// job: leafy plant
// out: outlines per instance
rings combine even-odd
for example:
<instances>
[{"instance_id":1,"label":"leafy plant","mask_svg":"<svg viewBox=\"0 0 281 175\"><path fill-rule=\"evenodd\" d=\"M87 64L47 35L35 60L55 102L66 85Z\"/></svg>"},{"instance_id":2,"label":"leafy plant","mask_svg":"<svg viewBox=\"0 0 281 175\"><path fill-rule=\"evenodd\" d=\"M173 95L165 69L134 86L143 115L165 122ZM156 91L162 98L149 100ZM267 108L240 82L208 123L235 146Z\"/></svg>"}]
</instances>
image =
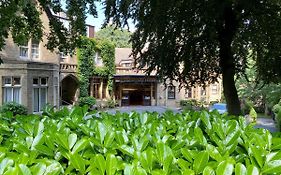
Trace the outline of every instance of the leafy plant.
<instances>
[{"instance_id":1,"label":"leafy plant","mask_svg":"<svg viewBox=\"0 0 281 175\"><path fill-rule=\"evenodd\" d=\"M255 123L257 120L257 114L254 108L252 106L249 113L249 115L253 123Z\"/></svg>"},{"instance_id":2,"label":"leafy plant","mask_svg":"<svg viewBox=\"0 0 281 175\"><path fill-rule=\"evenodd\" d=\"M3 104L3 105L0 109L0 113L3 113L12 112L13 116L18 115L27 115L28 111L26 107L22 105L15 102L10 102Z\"/></svg>"},{"instance_id":3,"label":"leafy plant","mask_svg":"<svg viewBox=\"0 0 281 175\"><path fill-rule=\"evenodd\" d=\"M85 105L88 105L90 107L96 104L96 99L94 97L90 96L86 97L80 97L79 100L79 106L81 106L81 107Z\"/></svg>"},{"instance_id":4,"label":"leafy plant","mask_svg":"<svg viewBox=\"0 0 281 175\"><path fill-rule=\"evenodd\" d=\"M0 118L0 174L87 174L91 175L102 174L116 175L127 174L151 174L155 175L200 174L206 175L237 174L281 174L281 140L278 135L272 136L269 131L255 128L247 124L243 116L237 120L228 119L215 112L197 111L191 111L184 113L175 114L171 112L166 112L161 115L154 113L118 113L114 114L89 112L87 108L77 106L71 109L65 108L58 111L48 107L41 116L18 116L13 123Z\"/></svg>"}]
</instances>

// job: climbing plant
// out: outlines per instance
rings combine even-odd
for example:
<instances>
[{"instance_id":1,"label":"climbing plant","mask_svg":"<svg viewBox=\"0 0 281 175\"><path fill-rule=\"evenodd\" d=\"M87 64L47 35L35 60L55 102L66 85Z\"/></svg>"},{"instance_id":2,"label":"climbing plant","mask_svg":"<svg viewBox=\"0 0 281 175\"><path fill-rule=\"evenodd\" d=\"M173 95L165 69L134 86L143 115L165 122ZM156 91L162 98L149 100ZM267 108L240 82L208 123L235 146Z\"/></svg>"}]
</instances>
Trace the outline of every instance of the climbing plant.
<instances>
[{"instance_id":1,"label":"climbing plant","mask_svg":"<svg viewBox=\"0 0 281 175\"><path fill-rule=\"evenodd\" d=\"M108 41L104 40L95 40L97 39L83 37L81 46L79 47L77 52L78 62L78 74L80 85L80 97L85 97L89 95L89 91L88 88L90 83L89 81L92 76L100 76L107 79L108 81L108 87L110 94L111 94L113 87L113 76L115 72L115 66L114 62L115 50L114 45ZM97 51L100 55L103 63L103 67L96 67L95 64L94 59Z\"/></svg>"}]
</instances>

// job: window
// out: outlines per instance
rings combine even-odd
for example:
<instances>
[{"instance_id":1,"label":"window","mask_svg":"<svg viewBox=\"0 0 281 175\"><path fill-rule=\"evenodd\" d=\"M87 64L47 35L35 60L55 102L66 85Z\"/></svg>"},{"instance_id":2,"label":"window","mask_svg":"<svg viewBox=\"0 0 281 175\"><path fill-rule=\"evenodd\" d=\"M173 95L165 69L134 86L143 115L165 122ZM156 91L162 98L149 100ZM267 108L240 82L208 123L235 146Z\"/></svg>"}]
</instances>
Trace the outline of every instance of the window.
<instances>
[{"instance_id":1,"label":"window","mask_svg":"<svg viewBox=\"0 0 281 175\"><path fill-rule=\"evenodd\" d=\"M28 58L28 43L27 42L23 44L24 45L19 46L20 57L23 58Z\"/></svg>"},{"instance_id":2,"label":"window","mask_svg":"<svg viewBox=\"0 0 281 175\"><path fill-rule=\"evenodd\" d=\"M101 56L99 52L96 52L96 53L94 57L94 61L95 65L99 66L103 66L103 64Z\"/></svg>"},{"instance_id":3,"label":"window","mask_svg":"<svg viewBox=\"0 0 281 175\"><path fill-rule=\"evenodd\" d=\"M47 100L48 82L48 78L44 77L39 77L37 78L33 78L33 112L38 112L42 111L43 107L47 104Z\"/></svg>"},{"instance_id":4,"label":"window","mask_svg":"<svg viewBox=\"0 0 281 175\"><path fill-rule=\"evenodd\" d=\"M32 50L31 55L32 59L38 59L39 57L39 41L33 40L32 41Z\"/></svg>"},{"instance_id":5,"label":"window","mask_svg":"<svg viewBox=\"0 0 281 175\"><path fill-rule=\"evenodd\" d=\"M175 99L175 86L168 86L168 99Z\"/></svg>"},{"instance_id":6,"label":"window","mask_svg":"<svg viewBox=\"0 0 281 175\"><path fill-rule=\"evenodd\" d=\"M100 79L94 78L93 81L93 97L97 98L95 99L100 99L99 93L100 85Z\"/></svg>"},{"instance_id":7,"label":"window","mask_svg":"<svg viewBox=\"0 0 281 175\"><path fill-rule=\"evenodd\" d=\"M205 96L206 94L206 89L203 87L201 87L201 96Z\"/></svg>"},{"instance_id":8,"label":"window","mask_svg":"<svg viewBox=\"0 0 281 175\"><path fill-rule=\"evenodd\" d=\"M187 89L185 94L186 96L186 98L192 98L192 88L188 88L190 89Z\"/></svg>"},{"instance_id":9,"label":"window","mask_svg":"<svg viewBox=\"0 0 281 175\"><path fill-rule=\"evenodd\" d=\"M17 103L21 103L21 97L20 99L21 93L21 81L20 77L4 77L2 78L3 82L3 103L9 102L13 102L12 101Z\"/></svg>"},{"instance_id":10,"label":"window","mask_svg":"<svg viewBox=\"0 0 281 175\"><path fill-rule=\"evenodd\" d=\"M211 92L212 90L212 95L217 95L218 93L218 85L217 84L213 84L212 87Z\"/></svg>"}]
</instances>

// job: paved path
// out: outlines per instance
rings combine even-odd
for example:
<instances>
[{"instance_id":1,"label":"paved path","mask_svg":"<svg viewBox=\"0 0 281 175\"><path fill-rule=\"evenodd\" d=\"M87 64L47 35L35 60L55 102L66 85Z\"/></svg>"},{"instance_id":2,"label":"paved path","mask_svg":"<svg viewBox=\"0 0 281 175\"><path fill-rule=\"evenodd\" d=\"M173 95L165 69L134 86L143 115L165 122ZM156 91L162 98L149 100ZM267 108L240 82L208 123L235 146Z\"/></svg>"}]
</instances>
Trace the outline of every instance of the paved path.
<instances>
[{"instance_id":1,"label":"paved path","mask_svg":"<svg viewBox=\"0 0 281 175\"><path fill-rule=\"evenodd\" d=\"M270 131L271 132L276 132L278 131L275 124L274 120L270 118L258 118L257 120L257 124L254 126L257 128L264 128Z\"/></svg>"},{"instance_id":2,"label":"paved path","mask_svg":"<svg viewBox=\"0 0 281 175\"><path fill-rule=\"evenodd\" d=\"M128 113L134 111L141 113L146 112L156 112L161 114L168 110L170 110L176 113L181 111L177 108L172 108L164 106L129 106L125 107L119 107L112 109L107 110L106 112L113 114L114 114L118 111L122 113Z\"/></svg>"}]
</instances>

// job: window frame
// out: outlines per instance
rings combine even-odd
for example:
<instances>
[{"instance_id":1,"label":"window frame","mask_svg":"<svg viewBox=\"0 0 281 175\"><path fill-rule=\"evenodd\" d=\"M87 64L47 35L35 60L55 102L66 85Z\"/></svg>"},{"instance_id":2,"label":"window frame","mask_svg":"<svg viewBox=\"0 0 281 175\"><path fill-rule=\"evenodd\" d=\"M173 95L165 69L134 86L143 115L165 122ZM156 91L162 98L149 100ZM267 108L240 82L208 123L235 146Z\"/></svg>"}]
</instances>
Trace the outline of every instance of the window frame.
<instances>
[{"instance_id":1,"label":"window frame","mask_svg":"<svg viewBox=\"0 0 281 175\"><path fill-rule=\"evenodd\" d=\"M14 102L21 104L21 92L22 82L22 78L19 76L2 76L2 101L3 103ZM9 88L11 89L11 99L13 100L9 101L5 101L6 98L5 98L7 94L5 94L5 89L6 89ZM18 101L15 101L15 89L18 89L19 91ZM20 79L19 84L15 84L14 82L14 78L15 79L18 78ZM6 79L10 79L10 83L8 84L7 85L5 81Z\"/></svg>"},{"instance_id":2,"label":"window frame","mask_svg":"<svg viewBox=\"0 0 281 175\"><path fill-rule=\"evenodd\" d=\"M170 99L175 99L176 97L176 87L172 85L169 85L167 88L167 98Z\"/></svg>"},{"instance_id":3,"label":"window frame","mask_svg":"<svg viewBox=\"0 0 281 175\"><path fill-rule=\"evenodd\" d=\"M32 90L32 109L33 113L38 113L42 112L42 108L48 103L48 87L49 89L48 85L49 79L48 77L33 77ZM38 107L35 111L35 89L38 89ZM41 97L42 99L41 92L43 88L45 91L45 95L46 99L45 100L45 105L41 104ZM42 84L42 79L46 79L46 84ZM38 79L38 83L34 84L34 79Z\"/></svg>"},{"instance_id":4,"label":"window frame","mask_svg":"<svg viewBox=\"0 0 281 175\"><path fill-rule=\"evenodd\" d=\"M31 58L34 59L39 59L40 55L40 51L39 46L40 48L40 42L35 40L32 40L31 47ZM36 45L38 47L33 47ZM37 52L32 52L35 50ZM34 54L35 53L37 54Z\"/></svg>"}]
</instances>

